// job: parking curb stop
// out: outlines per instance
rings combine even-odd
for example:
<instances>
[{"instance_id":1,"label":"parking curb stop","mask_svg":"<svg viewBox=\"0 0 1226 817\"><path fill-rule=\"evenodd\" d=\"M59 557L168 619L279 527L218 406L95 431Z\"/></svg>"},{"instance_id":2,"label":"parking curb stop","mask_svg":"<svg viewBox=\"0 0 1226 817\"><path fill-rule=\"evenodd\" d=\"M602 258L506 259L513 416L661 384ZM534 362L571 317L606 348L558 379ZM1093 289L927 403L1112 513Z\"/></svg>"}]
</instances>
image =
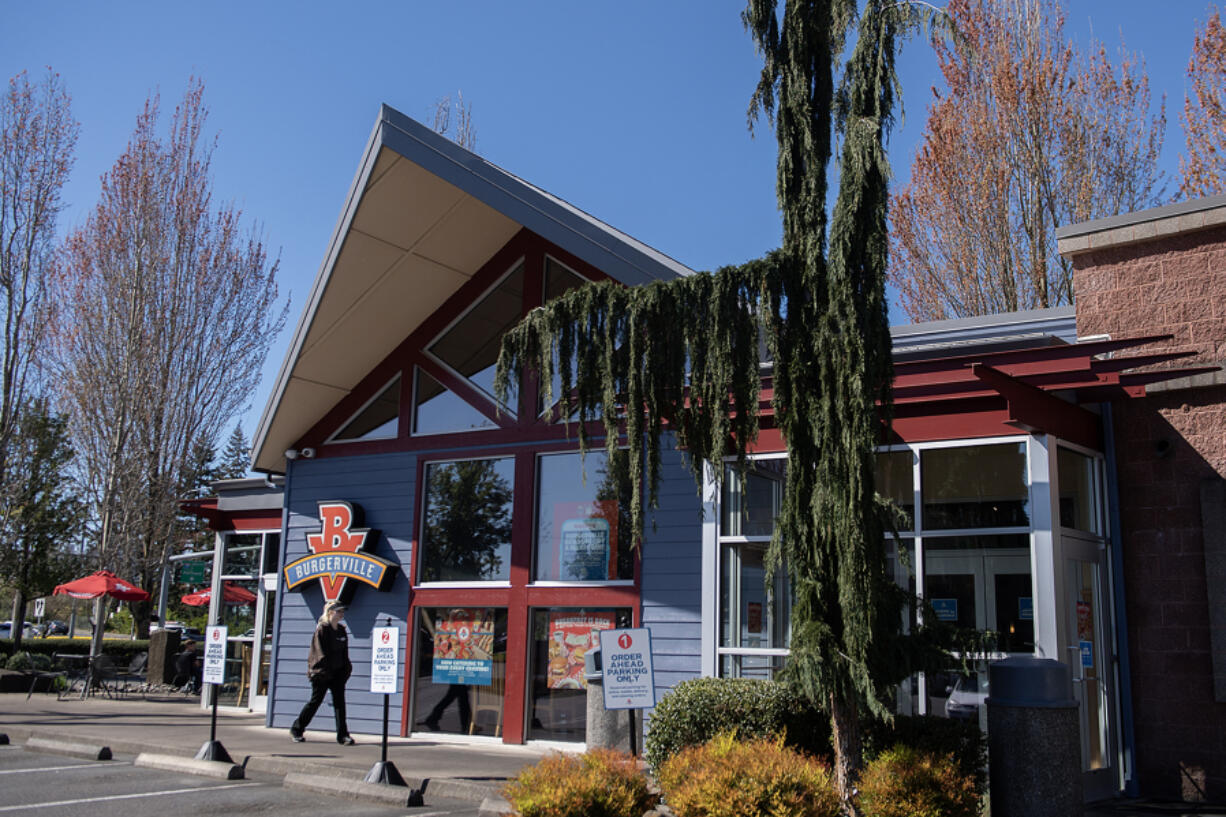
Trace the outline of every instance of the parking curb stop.
<instances>
[{"instance_id":1,"label":"parking curb stop","mask_svg":"<svg viewBox=\"0 0 1226 817\"><path fill-rule=\"evenodd\" d=\"M25 745L27 749L36 751L100 761L111 760L113 756L109 746L45 738L31 735L26 741Z\"/></svg>"},{"instance_id":2,"label":"parking curb stop","mask_svg":"<svg viewBox=\"0 0 1226 817\"><path fill-rule=\"evenodd\" d=\"M238 764L207 760L201 760L176 755L147 753L141 753L137 757L133 765L227 780L244 780L244 768Z\"/></svg>"}]
</instances>

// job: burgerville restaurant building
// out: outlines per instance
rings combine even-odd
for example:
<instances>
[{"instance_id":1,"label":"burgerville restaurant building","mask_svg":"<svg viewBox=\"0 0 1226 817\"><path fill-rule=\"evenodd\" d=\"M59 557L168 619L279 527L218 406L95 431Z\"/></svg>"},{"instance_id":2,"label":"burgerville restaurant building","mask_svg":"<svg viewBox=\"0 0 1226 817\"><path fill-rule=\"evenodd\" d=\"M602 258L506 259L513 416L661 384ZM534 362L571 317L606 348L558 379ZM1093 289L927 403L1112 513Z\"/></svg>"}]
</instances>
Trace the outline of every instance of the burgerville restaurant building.
<instances>
[{"instance_id":1,"label":"burgerville restaurant building","mask_svg":"<svg viewBox=\"0 0 1226 817\"><path fill-rule=\"evenodd\" d=\"M581 743L586 739L584 657L603 629L648 627L657 700L681 680L704 676L771 678L788 656L790 602L786 577L767 588L763 560L787 471L780 435L766 419L748 478L696 487L677 450L666 452L659 503L637 548L625 523L629 483L598 449L581 458L575 436L524 382L511 405L497 405L491 388L500 336L530 310L585 282L611 280L629 286L694 274L689 268L384 106L378 118L254 439L255 470L284 477L281 529L268 535L267 686L261 699L270 728L287 729L310 693L305 671L311 633L327 599L345 600L354 672L347 689L350 730L371 735L381 731L383 696L370 693L371 630L390 625L400 632L401 682L391 700L393 733L445 735L458 741ZM1067 663L1078 703L1087 797L1127 791L1171 797L1199 785L1211 799L1226 797L1226 624L1223 620L1222 480L1226 467L1221 360L1226 343L1226 199L1207 199L1064 229L1059 246L1077 270L1077 306L902 327L894 330L896 417L877 454L879 488L906 509L911 521L890 561L898 581L929 599L936 616L993 633L996 658L1022 653ZM986 721L986 662L977 675L916 676L898 690L898 711Z\"/></svg>"}]
</instances>

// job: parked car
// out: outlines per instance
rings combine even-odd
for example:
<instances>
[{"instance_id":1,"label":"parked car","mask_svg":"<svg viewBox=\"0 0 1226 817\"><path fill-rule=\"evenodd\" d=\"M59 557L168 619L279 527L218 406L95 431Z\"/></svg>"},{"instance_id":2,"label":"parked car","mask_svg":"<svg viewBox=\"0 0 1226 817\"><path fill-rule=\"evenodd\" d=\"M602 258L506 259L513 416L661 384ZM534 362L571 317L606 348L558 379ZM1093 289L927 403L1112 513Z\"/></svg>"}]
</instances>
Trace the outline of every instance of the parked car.
<instances>
[{"instance_id":1,"label":"parked car","mask_svg":"<svg viewBox=\"0 0 1226 817\"><path fill-rule=\"evenodd\" d=\"M988 694L988 682L986 678L981 679L978 673L967 675L960 675L951 690L945 705L945 713L947 717L960 719L977 720L980 707L984 702Z\"/></svg>"},{"instance_id":2,"label":"parked car","mask_svg":"<svg viewBox=\"0 0 1226 817\"><path fill-rule=\"evenodd\" d=\"M0 638L12 638L13 623L10 619L0 623ZM35 636L36 632L34 626L31 622L23 621L22 638L31 638Z\"/></svg>"}]
</instances>

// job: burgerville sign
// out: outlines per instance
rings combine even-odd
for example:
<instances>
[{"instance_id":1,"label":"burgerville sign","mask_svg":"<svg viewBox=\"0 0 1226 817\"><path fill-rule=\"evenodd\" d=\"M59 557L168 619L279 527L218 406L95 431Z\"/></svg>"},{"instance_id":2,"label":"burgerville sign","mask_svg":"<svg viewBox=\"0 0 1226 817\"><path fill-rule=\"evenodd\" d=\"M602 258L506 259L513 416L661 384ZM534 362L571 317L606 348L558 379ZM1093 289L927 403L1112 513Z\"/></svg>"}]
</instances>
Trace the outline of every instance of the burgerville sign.
<instances>
[{"instance_id":1,"label":"burgerville sign","mask_svg":"<svg viewBox=\"0 0 1226 817\"><path fill-rule=\"evenodd\" d=\"M305 535L310 554L289 563L284 569L287 590L298 590L311 581L318 579L326 601L348 601L352 595L355 582L383 591L390 589L397 565L370 553L378 538L377 531L361 527L361 508L344 500L318 502L319 516L322 526L318 531Z\"/></svg>"}]
</instances>

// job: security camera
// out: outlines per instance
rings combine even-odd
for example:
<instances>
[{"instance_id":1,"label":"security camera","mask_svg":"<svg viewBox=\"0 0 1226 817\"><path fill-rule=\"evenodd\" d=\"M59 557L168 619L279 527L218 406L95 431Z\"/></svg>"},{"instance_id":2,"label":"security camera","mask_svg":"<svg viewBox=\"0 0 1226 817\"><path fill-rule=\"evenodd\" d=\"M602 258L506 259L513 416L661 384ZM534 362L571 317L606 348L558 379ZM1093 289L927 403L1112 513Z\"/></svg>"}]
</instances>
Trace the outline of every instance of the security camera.
<instances>
[{"instance_id":1,"label":"security camera","mask_svg":"<svg viewBox=\"0 0 1226 817\"><path fill-rule=\"evenodd\" d=\"M291 448L285 451L285 458L292 461L297 459L299 455L299 450Z\"/></svg>"},{"instance_id":2,"label":"security camera","mask_svg":"<svg viewBox=\"0 0 1226 817\"><path fill-rule=\"evenodd\" d=\"M316 453L315 449L310 447L306 447L300 450L301 456L308 459L315 457Z\"/></svg>"}]
</instances>

